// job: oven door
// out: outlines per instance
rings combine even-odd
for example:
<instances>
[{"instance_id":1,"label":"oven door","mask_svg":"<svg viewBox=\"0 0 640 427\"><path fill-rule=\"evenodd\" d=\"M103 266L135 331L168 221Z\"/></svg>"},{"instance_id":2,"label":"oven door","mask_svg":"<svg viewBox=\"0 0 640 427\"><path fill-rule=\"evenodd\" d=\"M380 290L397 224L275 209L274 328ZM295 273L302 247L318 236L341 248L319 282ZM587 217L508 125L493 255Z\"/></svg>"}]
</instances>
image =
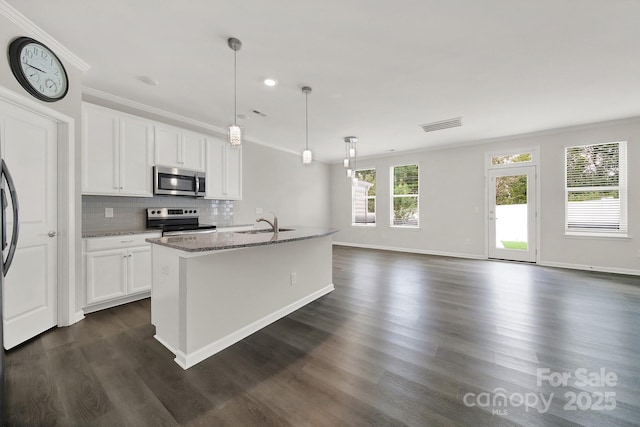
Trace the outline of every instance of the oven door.
<instances>
[{"instance_id":1,"label":"oven door","mask_svg":"<svg viewBox=\"0 0 640 427\"><path fill-rule=\"evenodd\" d=\"M197 172L183 169L160 166L154 166L154 194L163 195L179 195L194 196L198 195L197 188L198 183L196 178Z\"/></svg>"}]
</instances>

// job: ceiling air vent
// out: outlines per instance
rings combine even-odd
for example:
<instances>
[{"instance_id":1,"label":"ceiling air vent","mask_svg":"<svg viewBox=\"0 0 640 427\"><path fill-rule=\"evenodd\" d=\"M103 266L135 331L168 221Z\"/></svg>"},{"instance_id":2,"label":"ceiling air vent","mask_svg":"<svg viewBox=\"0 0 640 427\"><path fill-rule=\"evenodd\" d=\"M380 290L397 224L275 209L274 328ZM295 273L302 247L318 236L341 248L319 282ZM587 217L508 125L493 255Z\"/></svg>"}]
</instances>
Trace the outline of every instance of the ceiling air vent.
<instances>
[{"instance_id":1,"label":"ceiling air vent","mask_svg":"<svg viewBox=\"0 0 640 427\"><path fill-rule=\"evenodd\" d=\"M267 114L256 109L252 109L251 112L262 117L266 117L267 115Z\"/></svg>"},{"instance_id":2,"label":"ceiling air vent","mask_svg":"<svg viewBox=\"0 0 640 427\"><path fill-rule=\"evenodd\" d=\"M425 132L430 132L449 128L462 126L461 116L457 118L451 119L421 125L420 125Z\"/></svg>"}]
</instances>

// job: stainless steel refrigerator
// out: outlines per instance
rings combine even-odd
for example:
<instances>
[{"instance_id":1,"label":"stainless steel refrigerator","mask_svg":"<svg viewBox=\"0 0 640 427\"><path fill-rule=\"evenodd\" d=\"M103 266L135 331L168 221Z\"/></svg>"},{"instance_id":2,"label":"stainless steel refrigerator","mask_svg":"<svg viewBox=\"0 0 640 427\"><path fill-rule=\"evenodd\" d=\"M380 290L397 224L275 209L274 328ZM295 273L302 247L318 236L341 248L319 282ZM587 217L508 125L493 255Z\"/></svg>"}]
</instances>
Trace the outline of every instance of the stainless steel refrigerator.
<instances>
[{"instance_id":1,"label":"stainless steel refrigerator","mask_svg":"<svg viewBox=\"0 0 640 427\"><path fill-rule=\"evenodd\" d=\"M3 158L0 163L0 241L2 248L2 256L0 262L0 280L1 290L4 291L4 279L10 267L14 257L19 233L18 208L18 201L14 183L8 168ZM4 364L3 330L4 326L2 321L0 325L0 424L3 423L5 412L5 393ZM6 209L10 206L8 202L7 193L11 199L11 204L13 211L13 229L11 235L11 243L7 242L8 236L6 224ZM3 292L0 292L0 322L3 318L3 303L2 298Z\"/></svg>"}]
</instances>

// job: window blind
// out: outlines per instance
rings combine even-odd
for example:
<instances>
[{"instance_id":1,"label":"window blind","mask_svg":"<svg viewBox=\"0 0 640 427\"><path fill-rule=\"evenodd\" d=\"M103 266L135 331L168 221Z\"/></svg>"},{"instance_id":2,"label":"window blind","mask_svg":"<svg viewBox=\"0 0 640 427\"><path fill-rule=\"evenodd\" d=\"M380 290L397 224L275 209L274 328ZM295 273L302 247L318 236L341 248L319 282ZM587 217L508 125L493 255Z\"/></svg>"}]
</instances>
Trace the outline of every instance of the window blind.
<instances>
[{"instance_id":1,"label":"window blind","mask_svg":"<svg viewBox=\"0 0 640 427\"><path fill-rule=\"evenodd\" d=\"M565 189L566 199L566 232L575 234L608 233L627 234L627 203L626 142L612 142L608 143L576 146L566 148L566 185Z\"/></svg>"}]
</instances>

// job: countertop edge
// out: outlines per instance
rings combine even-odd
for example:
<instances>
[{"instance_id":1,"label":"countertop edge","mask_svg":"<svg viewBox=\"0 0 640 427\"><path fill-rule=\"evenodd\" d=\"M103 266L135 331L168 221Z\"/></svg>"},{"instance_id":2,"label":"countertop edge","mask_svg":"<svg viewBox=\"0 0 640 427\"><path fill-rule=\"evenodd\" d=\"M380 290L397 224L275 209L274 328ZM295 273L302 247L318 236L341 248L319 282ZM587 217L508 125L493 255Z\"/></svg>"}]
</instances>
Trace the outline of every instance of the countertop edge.
<instances>
[{"instance_id":1,"label":"countertop edge","mask_svg":"<svg viewBox=\"0 0 640 427\"><path fill-rule=\"evenodd\" d=\"M212 253L219 251L238 249L252 247L272 245L312 239L326 237L336 233L341 229L331 228L327 228L323 231L313 232L307 235L293 235L290 237L279 238L278 240L266 240L251 242L241 242L235 243L231 242L227 244L223 243L213 246L212 245L193 248L187 247L182 244L169 242L169 238L147 238L146 242L166 247L193 255L199 254ZM199 237L188 237L192 239L196 239ZM235 234L235 232L228 232L231 234ZM280 232L284 234L289 232ZM176 238L171 239L176 241Z\"/></svg>"}]
</instances>

